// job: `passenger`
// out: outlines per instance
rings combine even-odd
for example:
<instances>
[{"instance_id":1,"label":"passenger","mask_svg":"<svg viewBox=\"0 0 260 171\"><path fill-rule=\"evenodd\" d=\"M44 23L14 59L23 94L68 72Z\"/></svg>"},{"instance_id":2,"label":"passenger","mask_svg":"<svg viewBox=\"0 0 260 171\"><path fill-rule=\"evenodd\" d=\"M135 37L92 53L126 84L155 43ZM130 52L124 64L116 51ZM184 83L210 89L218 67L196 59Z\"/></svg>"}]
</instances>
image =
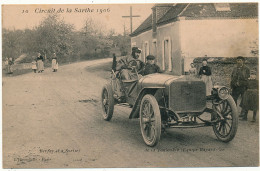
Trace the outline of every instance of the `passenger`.
<instances>
[{"instance_id":1,"label":"passenger","mask_svg":"<svg viewBox=\"0 0 260 171\"><path fill-rule=\"evenodd\" d=\"M161 71L159 66L155 64L155 57L153 55L149 55L146 57L146 61L147 61L144 68L143 75L146 75L155 73L159 73L163 72Z\"/></svg>"}]
</instances>

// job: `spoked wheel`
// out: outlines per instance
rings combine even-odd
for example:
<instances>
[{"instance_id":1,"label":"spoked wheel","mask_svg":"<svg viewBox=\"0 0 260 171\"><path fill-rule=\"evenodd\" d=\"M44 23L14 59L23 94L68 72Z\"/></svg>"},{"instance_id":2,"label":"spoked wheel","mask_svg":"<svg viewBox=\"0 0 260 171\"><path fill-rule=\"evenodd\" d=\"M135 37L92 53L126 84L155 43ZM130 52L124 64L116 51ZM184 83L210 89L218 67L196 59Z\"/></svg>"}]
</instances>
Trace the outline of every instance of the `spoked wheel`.
<instances>
[{"instance_id":1,"label":"spoked wheel","mask_svg":"<svg viewBox=\"0 0 260 171\"><path fill-rule=\"evenodd\" d=\"M112 116L113 116L114 106L114 99L111 85L109 84L107 84L107 85L103 87L101 97L101 103L103 112L103 116L104 120L108 121L111 120Z\"/></svg>"},{"instance_id":2,"label":"spoked wheel","mask_svg":"<svg viewBox=\"0 0 260 171\"><path fill-rule=\"evenodd\" d=\"M237 131L238 123L238 114L235 102L231 96L228 96L230 97L227 100L223 100L220 104L216 105L215 104L214 110L222 115L223 116L222 120L219 116L217 116L217 120L218 120L213 126L213 128L214 132L218 139L224 142L228 142L232 140L234 138Z\"/></svg>"},{"instance_id":3,"label":"spoked wheel","mask_svg":"<svg viewBox=\"0 0 260 171\"><path fill-rule=\"evenodd\" d=\"M154 96L148 94L144 96L141 102L140 113L140 122L141 132L144 140L147 145L152 147L153 146L157 145L158 141L159 143L161 132L161 117L158 103Z\"/></svg>"}]
</instances>

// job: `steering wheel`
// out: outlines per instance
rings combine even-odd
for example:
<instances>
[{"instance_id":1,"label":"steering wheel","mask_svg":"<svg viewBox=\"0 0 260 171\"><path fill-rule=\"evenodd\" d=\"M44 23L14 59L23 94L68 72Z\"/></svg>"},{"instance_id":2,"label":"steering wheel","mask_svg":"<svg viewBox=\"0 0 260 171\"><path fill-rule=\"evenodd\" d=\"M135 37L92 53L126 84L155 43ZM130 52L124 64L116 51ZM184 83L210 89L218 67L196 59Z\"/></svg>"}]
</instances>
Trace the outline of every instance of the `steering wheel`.
<instances>
[{"instance_id":1,"label":"steering wheel","mask_svg":"<svg viewBox=\"0 0 260 171\"><path fill-rule=\"evenodd\" d=\"M137 65L138 67L137 62L139 62L140 66L139 64L140 68L138 68L137 73L140 73L144 68L144 64L141 60L137 59L133 59L128 62L128 66L132 67L130 68L133 69L131 68L136 68Z\"/></svg>"}]
</instances>

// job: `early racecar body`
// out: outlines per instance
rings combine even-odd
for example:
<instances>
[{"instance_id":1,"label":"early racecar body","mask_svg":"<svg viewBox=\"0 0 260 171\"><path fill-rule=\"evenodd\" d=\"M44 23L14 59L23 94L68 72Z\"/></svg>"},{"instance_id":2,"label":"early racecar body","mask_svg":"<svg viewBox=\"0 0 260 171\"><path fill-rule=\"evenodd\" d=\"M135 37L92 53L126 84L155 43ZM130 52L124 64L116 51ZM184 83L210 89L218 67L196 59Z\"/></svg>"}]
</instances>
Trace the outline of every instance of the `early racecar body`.
<instances>
[{"instance_id":1,"label":"early racecar body","mask_svg":"<svg viewBox=\"0 0 260 171\"><path fill-rule=\"evenodd\" d=\"M237 130L238 120L236 104L231 96L227 87L221 86L216 86L212 89L212 93L210 96L206 96L206 87L204 82L199 79L184 75L182 76L176 76L165 74L152 74L145 76L139 76L136 70L137 79L131 80L121 80L120 71L116 72L112 70L110 82L102 89L101 99L104 119L108 121L112 118L114 111L114 105L125 105L132 108L129 118L140 118L140 122L141 132L145 143L149 146L154 146L159 142L162 131L167 128L192 128L204 126L212 126L215 134L220 141L229 142L234 138ZM206 120L201 117L202 114L208 114L210 117Z\"/></svg>"}]
</instances>

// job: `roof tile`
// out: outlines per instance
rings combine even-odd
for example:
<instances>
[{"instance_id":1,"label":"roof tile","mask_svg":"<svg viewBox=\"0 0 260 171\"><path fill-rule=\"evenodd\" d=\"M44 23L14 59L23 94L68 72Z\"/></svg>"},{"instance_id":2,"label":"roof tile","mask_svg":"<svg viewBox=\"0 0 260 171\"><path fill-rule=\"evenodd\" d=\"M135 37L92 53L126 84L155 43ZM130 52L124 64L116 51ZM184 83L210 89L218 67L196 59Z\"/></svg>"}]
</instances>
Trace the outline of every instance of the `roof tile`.
<instances>
[{"instance_id":1,"label":"roof tile","mask_svg":"<svg viewBox=\"0 0 260 171\"><path fill-rule=\"evenodd\" d=\"M177 19L178 16L194 19L209 18L257 18L258 16L258 3L230 3L230 7L231 11L216 11L214 4L215 3L192 3L188 4L180 3L174 6L173 6L158 20L157 25L162 25L173 21ZM146 31L152 29L152 14L130 35L131 36L136 36L141 33Z\"/></svg>"}]
</instances>

